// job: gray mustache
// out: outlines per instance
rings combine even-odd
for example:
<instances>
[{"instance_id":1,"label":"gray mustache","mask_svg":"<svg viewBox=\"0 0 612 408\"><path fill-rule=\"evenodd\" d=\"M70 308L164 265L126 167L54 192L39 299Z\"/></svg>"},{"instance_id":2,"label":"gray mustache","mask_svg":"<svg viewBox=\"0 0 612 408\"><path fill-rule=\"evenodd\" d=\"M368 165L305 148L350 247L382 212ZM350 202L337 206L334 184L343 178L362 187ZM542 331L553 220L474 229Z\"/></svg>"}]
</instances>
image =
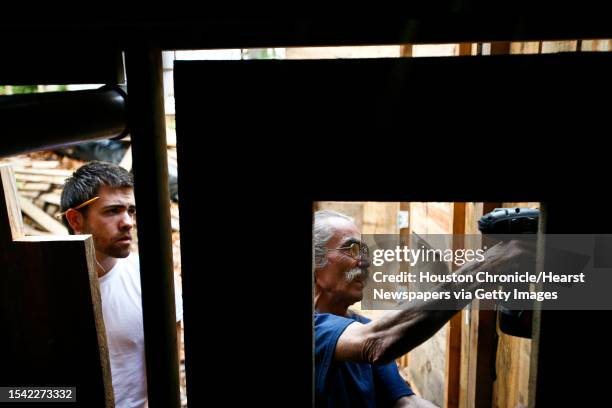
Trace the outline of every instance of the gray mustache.
<instances>
[{"instance_id":1,"label":"gray mustache","mask_svg":"<svg viewBox=\"0 0 612 408\"><path fill-rule=\"evenodd\" d=\"M369 272L367 268L354 268L347 272L346 273L346 279L349 283L358 278L364 282L365 284L368 279L369 275Z\"/></svg>"}]
</instances>

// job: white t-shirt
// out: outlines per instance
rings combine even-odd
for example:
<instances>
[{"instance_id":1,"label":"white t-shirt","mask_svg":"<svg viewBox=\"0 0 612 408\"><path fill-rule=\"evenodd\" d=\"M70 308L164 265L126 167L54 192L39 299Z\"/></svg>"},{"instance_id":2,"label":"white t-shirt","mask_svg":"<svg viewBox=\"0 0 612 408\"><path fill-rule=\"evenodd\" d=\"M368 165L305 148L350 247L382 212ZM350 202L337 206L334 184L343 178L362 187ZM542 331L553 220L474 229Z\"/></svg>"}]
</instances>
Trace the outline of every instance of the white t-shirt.
<instances>
[{"instance_id":1,"label":"white t-shirt","mask_svg":"<svg viewBox=\"0 0 612 408\"><path fill-rule=\"evenodd\" d=\"M138 255L132 254L126 258L120 258L112 269L99 279L103 316L106 330L116 408L140 408L144 406L147 399L144 341L139 260ZM180 286L175 281L175 297L177 322L182 320L183 316L181 291Z\"/></svg>"}]
</instances>

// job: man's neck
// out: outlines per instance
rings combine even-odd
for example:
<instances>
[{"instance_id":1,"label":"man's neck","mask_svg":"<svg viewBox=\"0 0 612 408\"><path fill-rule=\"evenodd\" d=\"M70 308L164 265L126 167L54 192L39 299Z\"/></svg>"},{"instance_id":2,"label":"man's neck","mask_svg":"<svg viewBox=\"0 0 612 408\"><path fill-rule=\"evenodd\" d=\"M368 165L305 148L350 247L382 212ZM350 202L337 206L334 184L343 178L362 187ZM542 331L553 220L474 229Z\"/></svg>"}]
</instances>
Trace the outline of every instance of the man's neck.
<instances>
[{"instance_id":1,"label":"man's neck","mask_svg":"<svg viewBox=\"0 0 612 408\"><path fill-rule=\"evenodd\" d=\"M99 279L100 278L108 273L115 265L117 261L117 258L111 257L96 251L96 266Z\"/></svg>"},{"instance_id":2,"label":"man's neck","mask_svg":"<svg viewBox=\"0 0 612 408\"><path fill-rule=\"evenodd\" d=\"M324 301L320 296L315 296L315 310L320 313L328 313L340 316L348 316L348 308L350 305L345 304L333 303Z\"/></svg>"}]
</instances>

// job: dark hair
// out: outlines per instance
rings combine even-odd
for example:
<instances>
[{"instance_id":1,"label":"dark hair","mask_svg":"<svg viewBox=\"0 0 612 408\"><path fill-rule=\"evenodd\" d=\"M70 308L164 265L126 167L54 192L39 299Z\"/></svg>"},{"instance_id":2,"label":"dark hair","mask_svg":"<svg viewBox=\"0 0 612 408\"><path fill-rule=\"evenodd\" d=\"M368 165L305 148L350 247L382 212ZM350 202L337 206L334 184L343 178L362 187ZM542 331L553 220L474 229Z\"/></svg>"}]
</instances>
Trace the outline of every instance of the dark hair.
<instances>
[{"instance_id":1,"label":"dark hair","mask_svg":"<svg viewBox=\"0 0 612 408\"><path fill-rule=\"evenodd\" d=\"M96 196L101 186L105 186L113 188L134 188L133 176L125 169L115 164L96 161L92 161L84 165L76 170L71 177L66 180L61 196L61 213L69 209L75 207ZM62 220L72 235L73 232L64 214ZM82 211L86 211L88 207L84 207Z\"/></svg>"}]
</instances>

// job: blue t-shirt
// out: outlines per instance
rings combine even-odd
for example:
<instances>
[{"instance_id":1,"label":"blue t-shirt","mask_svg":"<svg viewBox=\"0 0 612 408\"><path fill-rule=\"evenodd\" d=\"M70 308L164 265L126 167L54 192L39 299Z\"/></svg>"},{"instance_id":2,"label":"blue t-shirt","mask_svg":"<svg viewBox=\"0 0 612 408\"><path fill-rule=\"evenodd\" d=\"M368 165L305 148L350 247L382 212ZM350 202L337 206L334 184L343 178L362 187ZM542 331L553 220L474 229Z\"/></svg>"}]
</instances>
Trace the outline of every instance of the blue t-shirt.
<instances>
[{"instance_id":1,"label":"blue t-shirt","mask_svg":"<svg viewBox=\"0 0 612 408\"><path fill-rule=\"evenodd\" d=\"M384 365L375 365L366 363L340 362L334 360L335 349L339 337L348 325L356 321L364 324L370 322L367 318L354 314L349 318L326 313L315 313L315 406L320 407L382 407L391 406L401 397L415 394L400 375L395 361Z\"/></svg>"}]
</instances>

